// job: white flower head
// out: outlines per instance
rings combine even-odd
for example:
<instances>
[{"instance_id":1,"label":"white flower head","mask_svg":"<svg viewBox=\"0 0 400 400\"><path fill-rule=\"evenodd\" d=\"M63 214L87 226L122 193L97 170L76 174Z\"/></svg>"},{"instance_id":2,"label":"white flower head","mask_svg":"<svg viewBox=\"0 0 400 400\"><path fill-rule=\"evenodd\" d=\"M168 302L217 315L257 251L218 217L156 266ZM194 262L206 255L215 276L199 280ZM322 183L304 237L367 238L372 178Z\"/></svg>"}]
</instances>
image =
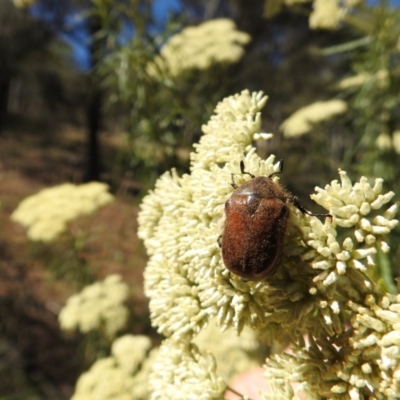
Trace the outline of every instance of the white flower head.
<instances>
[{"instance_id":1,"label":"white flower head","mask_svg":"<svg viewBox=\"0 0 400 400\"><path fill-rule=\"evenodd\" d=\"M11 219L26 228L28 237L34 241L50 242L56 239L66 228L68 222L82 215L87 215L92 213L100 207L113 201L114 197L108 193L108 185L97 182L92 182L87 184L77 185L66 183L50 188L46 188L35 194L28 197L21 201L17 208L11 215Z\"/></svg>"},{"instance_id":2,"label":"white flower head","mask_svg":"<svg viewBox=\"0 0 400 400\"><path fill-rule=\"evenodd\" d=\"M309 24L311 29L319 29L334 30L338 28L346 16L346 15L350 13L353 8L358 6L363 3L363 0L313 0L313 10L309 18Z\"/></svg>"},{"instance_id":3,"label":"white flower head","mask_svg":"<svg viewBox=\"0 0 400 400\"><path fill-rule=\"evenodd\" d=\"M371 184L364 176L354 185L343 170L339 172L341 182L334 181L323 189L317 188L313 199L329 211L331 217L323 221L314 216L304 215L292 204L289 197L287 202L290 212L286 226L282 261L276 273L264 281L247 281L227 270L222 259L218 239L224 228L224 205L232 193L232 180L239 186L253 177L240 172L240 162L244 162L246 171L256 176L267 176L279 171L280 167L273 155L264 160L256 155L253 140L270 139L270 134L260 133L261 111L267 99L263 94L244 91L219 103L208 124L203 127L204 134L191 156L191 173L179 177L175 171L164 174L156 183L155 189L143 199L139 216L139 236L143 239L150 258L144 274L146 294L149 298L152 324L166 337L160 363L150 378L155 398L166 398L180 387L171 382L194 381L187 365L197 360L208 360L210 369L214 371L214 359L206 358L192 345L198 335L213 320L222 331L232 328L239 334L248 326L271 342L289 337L293 340L294 358L272 358L274 372L269 373L277 393L287 399L294 391L288 382L299 381L301 390L317 393L340 393L345 388L354 397L358 392L357 385L373 385L368 379L337 379L337 373L327 368L321 370L319 361L323 366L328 353L333 362L341 358L340 347L352 346L352 338L346 330L345 322L359 314L361 310L352 308L352 303L371 308L364 298L370 294L376 295L380 292L368 274L374 268L376 250L389 251L385 237L396 225L397 204L389 205L394 193L384 193L381 178ZM375 312L360 318L367 329L391 330L384 321L380 326ZM209 388L220 388L218 376L203 376L203 366L197 372L211 382ZM356 373L366 362L350 364L350 355L348 367ZM309 335L311 349L302 340L303 335ZM338 240L338 228L349 234ZM382 362L393 369L387 354ZM162 392L167 386L171 392ZM178 362L183 357L189 361ZM325 377L329 377L327 383L323 384ZM168 351L173 359L167 359ZM296 361L302 360L303 366Z\"/></svg>"},{"instance_id":4,"label":"white flower head","mask_svg":"<svg viewBox=\"0 0 400 400\"><path fill-rule=\"evenodd\" d=\"M386 193L382 193L383 185L383 180L379 177L372 186L366 177L362 177L354 186L345 171L339 171L341 179L341 184L336 180L323 189L316 187L317 194L311 196L315 201L327 209L334 217L334 225L344 228L353 228L354 232L354 238L348 238L343 242L342 250L342 254L337 246L329 243L330 249L336 256L339 261L348 263L372 256L376 252L375 247L379 248L384 252L389 252L389 247L385 241L385 237L391 230L397 226L398 220L394 218L398 210L398 203L392 204L386 211L381 214L381 208L385 207L393 198L394 192L390 191ZM357 243L364 244L364 248L358 247L357 250L353 242L355 238ZM315 243L311 245L315 248Z\"/></svg>"},{"instance_id":5,"label":"white flower head","mask_svg":"<svg viewBox=\"0 0 400 400\"><path fill-rule=\"evenodd\" d=\"M215 358L217 365L217 373L227 382L231 381L235 376L259 366L263 363L267 352L266 346L260 346L260 339L255 331L247 327L245 327L239 336L235 330L231 329L221 332L221 330L215 323L215 321L210 321L207 327L200 332L198 336L193 340L202 352L210 352Z\"/></svg>"},{"instance_id":6,"label":"white flower head","mask_svg":"<svg viewBox=\"0 0 400 400\"><path fill-rule=\"evenodd\" d=\"M332 100L315 102L299 109L288 118L281 124L280 128L286 137L293 137L300 136L307 133L312 130L315 125L331 119L334 117L346 112L348 108L347 104L343 100L337 99Z\"/></svg>"},{"instance_id":7,"label":"white flower head","mask_svg":"<svg viewBox=\"0 0 400 400\"><path fill-rule=\"evenodd\" d=\"M380 69L374 74L363 72L356 75L347 77L340 80L337 85L337 88L341 90L356 89L366 84L371 85L376 85L378 88L385 89L389 86L390 82L390 75L387 69Z\"/></svg>"},{"instance_id":8,"label":"white flower head","mask_svg":"<svg viewBox=\"0 0 400 400\"><path fill-rule=\"evenodd\" d=\"M171 37L161 50L161 55L154 62L149 71L153 76L157 77L162 70L170 76L175 77L185 71L195 69L205 70L215 63L231 64L237 62L243 56L244 52L243 48L250 40L250 36L244 32L238 31L235 24L232 20L223 18L206 21L196 27L187 27L180 32Z\"/></svg>"},{"instance_id":9,"label":"white flower head","mask_svg":"<svg viewBox=\"0 0 400 400\"><path fill-rule=\"evenodd\" d=\"M251 144L256 134L260 135L260 111L267 99L260 93L251 94L246 91L238 95L227 98L217 106L216 113L207 126L203 127L205 133L192 156L191 175L177 176L174 172L165 174L159 180L154 191L143 200L139 217L139 235L143 240L151 258L145 272L145 290L150 299L150 308L153 320L159 331L167 336L181 337L198 332L211 316L215 316L222 327L234 326L239 332L246 322L255 327L264 323L265 315L261 309L265 296L265 285L259 282L245 283L231 276L222 263L218 240L221 231L224 204L233 190L231 185L232 173L240 173L239 162L244 159L246 167L250 172L254 171L263 176L278 170L278 163L274 165L274 157L261 161ZM244 182L244 176L237 175L237 184ZM165 314L165 308L171 312Z\"/></svg>"},{"instance_id":10,"label":"white flower head","mask_svg":"<svg viewBox=\"0 0 400 400\"><path fill-rule=\"evenodd\" d=\"M110 275L104 281L95 283L85 287L81 292L70 297L59 315L59 320L61 328L65 330L79 329L83 334L96 329L104 328L106 335L111 338L126 325L129 314L127 307L123 304L128 296L129 290L128 285L124 283L119 275Z\"/></svg>"},{"instance_id":11,"label":"white flower head","mask_svg":"<svg viewBox=\"0 0 400 400\"><path fill-rule=\"evenodd\" d=\"M400 376L398 372L400 365L400 332L399 328L400 314L399 296L394 296L386 294L373 294L369 293L359 304L349 301L346 313L353 313L347 330L341 335L313 337L309 335L307 343L301 340L291 348L294 354L286 354L276 355L267 360L266 376L276 394L280 395L293 393L296 389L301 391L301 396L295 398L308 398L313 399L317 393L327 398L337 399L368 398L384 399L398 398L400 394ZM294 381L301 384L294 385Z\"/></svg>"},{"instance_id":12,"label":"white flower head","mask_svg":"<svg viewBox=\"0 0 400 400\"><path fill-rule=\"evenodd\" d=\"M148 352L151 346L151 341L147 336L139 335L125 335L115 340L112 345L112 353L113 357L117 360L118 364L125 370L131 373L139 369L140 363L145 359Z\"/></svg>"},{"instance_id":13,"label":"white flower head","mask_svg":"<svg viewBox=\"0 0 400 400\"><path fill-rule=\"evenodd\" d=\"M280 12L283 4L289 7L295 7L304 3L312 3L313 8L309 18L309 25L311 29L318 29L335 30L339 27L341 22L345 19L346 15L350 13L354 7L361 6L364 0L269 0L265 2L265 13L267 17L271 17Z\"/></svg>"},{"instance_id":14,"label":"white flower head","mask_svg":"<svg viewBox=\"0 0 400 400\"><path fill-rule=\"evenodd\" d=\"M90 370L82 374L78 380L72 400L144 400L148 399L148 376L150 371L150 367L157 353L153 351L148 355L150 347L150 341L147 337L139 335L125 335L115 340L112 346L112 356L96 361L90 369Z\"/></svg>"},{"instance_id":15,"label":"white flower head","mask_svg":"<svg viewBox=\"0 0 400 400\"><path fill-rule=\"evenodd\" d=\"M340 7L338 0L314 0L313 5L313 11L310 16L309 23L311 29L324 29L333 30L338 28L339 24L343 19L346 13L346 9Z\"/></svg>"},{"instance_id":16,"label":"white flower head","mask_svg":"<svg viewBox=\"0 0 400 400\"><path fill-rule=\"evenodd\" d=\"M282 268L294 280L290 284L278 274L266 283L261 281L247 282L228 272L222 261L220 249L217 242L223 227L224 204L232 192L231 181L233 173L238 186L249 177L240 173L239 162L243 159L247 171L257 175L267 175L279 170L278 163L274 164L274 155L263 161L256 155L251 143L260 130L260 111L267 99L260 94L246 92L227 98L217 106L216 113L203 129L204 134L191 157L191 175L177 176L174 172L164 174L156 184L154 192L144 198L139 216L139 235L143 240L151 258L145 272L145 290L150 299L150 308L153 322L162 334L178 338L198 333L211 317L216 317L219 325L224 329L232 326L239 332L245 324L260 330L267 323L277 322L283 324L289 318L300 318L319 306L308 295L299 293L299 287L312 294L335 283L340 275L344 275L349 264L353 269L364 271L365 263L372 264L376 244L384 250L389 249L383 237L398 223L393 218L398 208L395 204L383 215L375 214L373 219L369 220L371 210L378 210L392 198L393 193L382 194L382 180L378 179L372 188L364 178L353 186L343 170L341 172L342 186L335 181L324 190L320 189L313 198L331 213L334 223L327 219L324 224L316 218L304 218L298 210L291 206L292 213L287 227L284 256ZM352 237L339 244L336 240L336 225L354 228L356 241L365 244L364 248L357 248ZM276 309L285 310L291 317L279 315ZM295 313L292 306L296 299L298 308ZM324 321L329 321L329 312Z\"/></svg>"},{"instance_id":17,"label":"white flower head","mask_svg":"<svg viewBox=\"0 0 400 400\"><path fill-rule=\"evenodd\" d=\"M397 130L393 132L393 146L397 154L400 154L400 130Z\"/></svg>"},{"instance_id":18,"label":"white flower head","mask_svg":"<svg viewBox=\"0 0 400 400\"><path fill-rule=\"evenodd\" d=\"M149 378L151 396L149 400L163 399L161 400L174 399L178 400L197 399L217 400L221 399L226 388L226 383L216 374L216 364L213 356L209 353L201 353L195 344L190 344L178 343L170 339L166 339L161 346L158 355L153 363Z\"/></svg>"}]
</instances>

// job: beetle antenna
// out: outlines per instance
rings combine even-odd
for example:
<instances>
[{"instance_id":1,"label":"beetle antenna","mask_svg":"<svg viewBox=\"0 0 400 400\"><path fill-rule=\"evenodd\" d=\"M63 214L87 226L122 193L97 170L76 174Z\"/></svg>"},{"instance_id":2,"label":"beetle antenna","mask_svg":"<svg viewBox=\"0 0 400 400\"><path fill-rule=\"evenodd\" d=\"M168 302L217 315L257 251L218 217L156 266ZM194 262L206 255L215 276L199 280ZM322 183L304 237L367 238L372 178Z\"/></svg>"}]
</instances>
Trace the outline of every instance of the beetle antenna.
<instances>
[{"instance_id":1,"label":"beetle antenna","mask_svg":"<svg viewBox=\"0 0 400 400\"><path fill-rule=\"evenodd\" d=\"M244 161L242 161L244 160L240 161L240 165L241 173L243 174L247 174L251 176L253 178L255 178L255 175L251 174L252 173L247 172L244 170L245 166L244 165Z\"/></svg>"},{"instance_id":2,"label":"beetle antenna","mask_svg":"<svg viewBox=\"0 0 400 400\"><path fill-rule=\"evenodd\" d=\"M268 175L269 178L271 178L275 175L279 174L283 172L283 160L280 160L278 165L279 169L280 170L272 173L273 174Z\"/></svg>"},{"instance_id":3,"label":"beetle antenna","mask_svg":"<svg viewBox=\"0 0 400 400\"><path fill-rule=\"evenodd\" d=\"M332 222L332 215L327 213L314 213L306 209L300 202L297 197L293 196L290 200L291 200L292 204L296 207L304 214L311 215L309 216L314 216L318 217L325 218L329 217L331 220Z\"/></svg>"}]
</instances>

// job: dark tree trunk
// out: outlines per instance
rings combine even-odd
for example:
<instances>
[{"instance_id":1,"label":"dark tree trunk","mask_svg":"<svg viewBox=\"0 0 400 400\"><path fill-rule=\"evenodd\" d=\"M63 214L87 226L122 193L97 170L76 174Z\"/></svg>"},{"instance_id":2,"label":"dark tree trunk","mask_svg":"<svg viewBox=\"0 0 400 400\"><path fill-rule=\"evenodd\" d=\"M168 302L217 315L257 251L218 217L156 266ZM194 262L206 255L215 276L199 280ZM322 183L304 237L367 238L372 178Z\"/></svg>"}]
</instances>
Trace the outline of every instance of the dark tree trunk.
<instances>
[{"instance_id":1,"label":"dark tree trunk","mask_svg":"<svg viewBox=\"0 0 400 400\"><path fill-rule=\"evenodd\" d=\"M89 48L90 52L90 57L91 67L87 108L88 135L87 138L87 161L85 175L85 180L90 181L99 180L101 167L100 165L99 146L99 134L102 112L102 93L95 75L95 69L101 57L103 41L96 38L101 29L101 21L95 17L90 17L88 20L88 26L91 38L91 43Z\"/></svg>"},{"instance_id":2,"label":"dark tree trunk","mask_svg":"<svg viewBox=\"0 0 400 400\"><path fill-rule=\"evenodd\" d=\"M9 77L4 74L5 75L1 77L0 82L0 134L4 126L4 121L8 114L8 103L10 84L10 79L6 79ZM1 72L1 67L0 70Z\"/></svg>"},{"instance_id":3,"label":"dark tree trunk","mask_svg":"<svg viewBox=\"0 0 400 400\"><path fill-rule=\"evenodd\" d=\"M101 92L97 86L97 84L92 81L90 85L90 92L88 97L87 112L88 129L87 136L87 157L86 172L85 176L87 181L99 180L100 173L99 140L99 134L101 114Z\"/></svg>"}]
</instances>

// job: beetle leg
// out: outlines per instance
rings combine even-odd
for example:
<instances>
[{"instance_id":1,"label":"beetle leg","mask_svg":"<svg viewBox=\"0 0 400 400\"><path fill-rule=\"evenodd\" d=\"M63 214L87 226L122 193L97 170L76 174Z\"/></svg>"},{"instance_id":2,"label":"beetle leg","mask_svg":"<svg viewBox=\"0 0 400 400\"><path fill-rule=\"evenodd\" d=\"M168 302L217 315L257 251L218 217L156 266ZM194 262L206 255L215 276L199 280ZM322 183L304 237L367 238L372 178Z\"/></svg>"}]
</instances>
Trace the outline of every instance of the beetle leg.
<instances>
[{"instance_id":1,"label":"beetle leg","mask_svg":"<svg viewBox=\"0 0 400 400\"><path fill-rule=\"evenodd\" d=\"M328 216L331 220L332 222L332 215L327 213L314 213L306 209L300 202L297 197L293 196L290 199L290 200L294 206L295 206L304 214L310 215L311 216L322 217L327 218Z\"/></svg>"},{"instance_id":2,"label":"beetle leg","mask_svg":"<svg viewBox=\"0 0 400 400\"><path fill-rule=\"evenodd\" d=\"M217 240L218 245L221 249L222 245L222 235L220 235Z\"/></svg>"}]
</instances>

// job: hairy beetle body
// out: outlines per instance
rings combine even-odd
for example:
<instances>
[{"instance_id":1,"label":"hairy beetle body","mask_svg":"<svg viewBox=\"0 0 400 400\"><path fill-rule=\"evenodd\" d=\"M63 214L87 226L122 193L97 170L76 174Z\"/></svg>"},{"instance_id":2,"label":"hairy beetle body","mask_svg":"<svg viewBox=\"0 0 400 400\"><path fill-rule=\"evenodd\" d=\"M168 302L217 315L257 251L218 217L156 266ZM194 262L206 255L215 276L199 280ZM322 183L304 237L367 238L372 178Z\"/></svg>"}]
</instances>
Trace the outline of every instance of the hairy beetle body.
<instances>
[{"instance_id":1,"label":"hairy beetle body","mask_svg":"<svg viewBox=\"0 0 400 400\"><path fill-rule=\"evenodd\" d=\"M280 262L287 219L289 215L289 209L286 203L288 197L282 189L268 177L256 177L235 189L231 197L225 204L226 221L221 243L223 259L226 267L232 272L248 280L264 279L273 274Z\"/></svg>"},{"instance_id":2,"label":"hairy beetle body","mask_svg":"<svg viewBox=\"0 0 400 400\"><path fill-rule=\"evenodd\" d=\"M332 217L328 214L314 214L304 208L296 197L287 192L272 180L272 176L280 171L270 175L257 177L245 171L243 161L240 165L242 173L250 175L252 179L238 187L232 178L232 185L235 189L230 198L225 204L226 219L224 229L220 239L224 264L229 271L247 280L260 280L268 278L274 274L281 260L287 221L289 216L288 201L304 213L317 216ZM280 166L282 171L282 160Z\"/></svg>"}]
</instances>

